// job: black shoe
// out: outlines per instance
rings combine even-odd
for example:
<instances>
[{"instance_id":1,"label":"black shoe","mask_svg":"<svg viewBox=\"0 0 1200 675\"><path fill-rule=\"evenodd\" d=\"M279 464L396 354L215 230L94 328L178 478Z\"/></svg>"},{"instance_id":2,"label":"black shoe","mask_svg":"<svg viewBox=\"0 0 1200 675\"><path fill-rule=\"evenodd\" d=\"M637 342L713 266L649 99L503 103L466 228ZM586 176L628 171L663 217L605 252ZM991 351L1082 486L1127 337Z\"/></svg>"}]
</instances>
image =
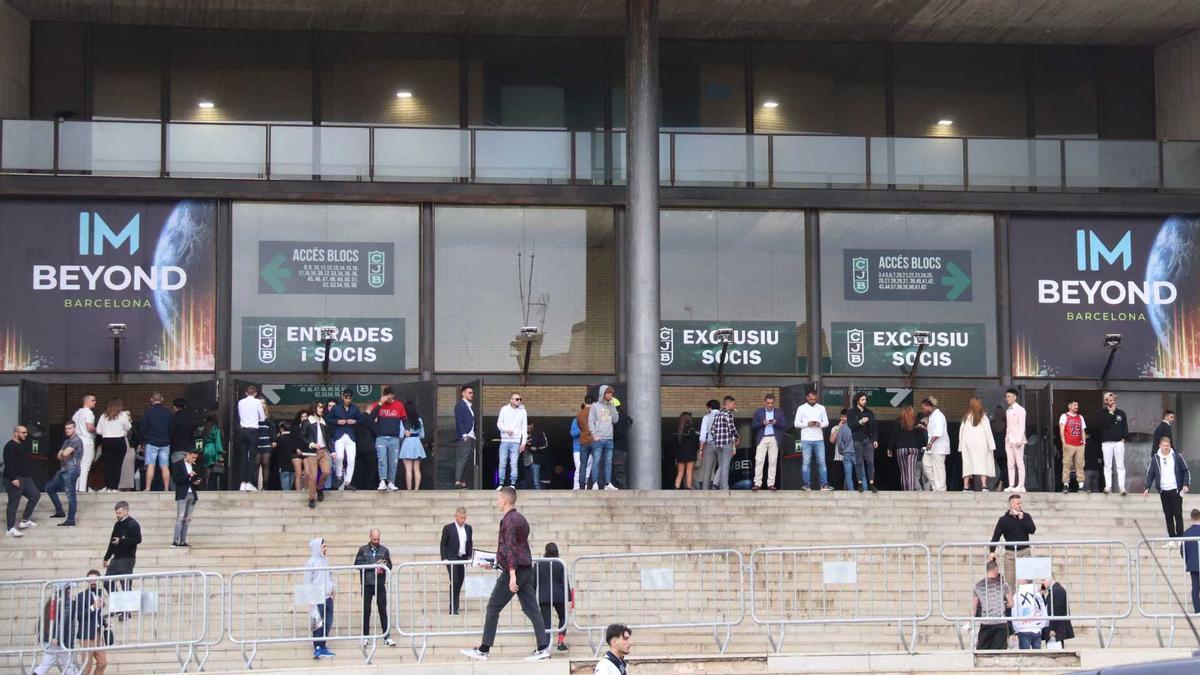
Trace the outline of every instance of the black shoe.
<instances>
[{"instance_id":1,"label":"black shoe","mask_svg":"<svg viewBox=\"0 0 1200 675\"><path fill-rule=\"evenodd\" d=\"M878 489L873 482L870 486L870 491L873 493L878 493Z\"/></svg>"},{"instance_id":2,"label":"black shoe","mask_svg":"<svg viewBox=\"0 0 1200 675\"><path fill-rule=\"evenodd\" d=\"M67 526L68 527L72 527L76 525L77 524L73 521L69 521L69 520L58 524L59 527Z\"/></svg>"},{"instance_id":3,"label":"black shoe","mask_svg":"<svg viewBox=\"0 0 1200 675\"><path fill-rule=\"evenodd\" d=\"M317 495L317 500L321 502L325 501L324 491L319 491Z\"/></svg>"},{"instance_id":4,"label":"black shoe","mask_svg":"<svg viewBox=\"0 0 1200 675\"><path fill-rule=\"evenodd\" d=\"M61 513L55 513L49 516L51 518L65 518L67 514Z\"/></svg>"},{"instance_id":5,"label":"black shoe","mask_svg":"<svg viewBox=\"0 0 1200 675\"><path fill-rule=\"evenodd\" d=\"M171 544L172 547L178 547L180 544L178 542L174 542L174 540Z\"/></svg>"},{"instance_id":6,"label":"black shoe","mask_svg":"<svg viewBox=\"0 0 1200 675\"><path fill-rule=\"evenodd\" d=\"M354 485L350 484L346 484L344 489L351 491L357 491L357 489Z\"/></svg>"},{"instance_id":7,"label":"black shoe","mask_svg":"<svg viewBox=\"0 0 1200 675\"><path fill-rule=\"evenodd\" d=\"M310 499L308 502L308 507L311 509L315 509L316 505L316 501Z\"/></svg>"},{"instance_id":8,"label":"black shoe","mask_svg":"<svg viewBox=\"0 0 1200 675\"><path fill-rule=\"evenodd\" d=\"M567 651L568 648L565 642L559 642L557 645L557 650L560 651Z\"/></svg>"},{"instance_id":9,"label":"black shoe","mask_svg":"<svg viewBox=\"0 0 1200 675\"><path fill-rule=\"evenodd\" d=\"M180 547L185 547L190 548L190 544L189 544L185 542L181 542L177 545Z\"/></svg>"}]
</instances>

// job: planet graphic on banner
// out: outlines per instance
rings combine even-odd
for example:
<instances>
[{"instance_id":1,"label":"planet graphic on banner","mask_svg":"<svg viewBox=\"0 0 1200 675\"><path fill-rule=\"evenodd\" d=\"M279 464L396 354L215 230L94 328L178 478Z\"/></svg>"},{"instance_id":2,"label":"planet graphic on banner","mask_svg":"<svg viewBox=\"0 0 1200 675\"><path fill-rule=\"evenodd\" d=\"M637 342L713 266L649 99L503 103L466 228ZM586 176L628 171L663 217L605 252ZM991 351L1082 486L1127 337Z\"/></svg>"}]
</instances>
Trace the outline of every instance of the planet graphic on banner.
<instances>
[{"instance_id":1,"label":"planet graphic on banner","mask_svg":"<svg viewBox=\"0 0 1200 675\"><path fill-rule=\"evenodd\" d=\"M1167 281L1173 284L1180 295L1173 304L1147 304L1147 312L1159 343L1165 349L1173 349L1178 346L1171 344L1179 329L1191 326L1176 326L1177 321L1191 322L1184 314L1191 311L1188 295L1200 286L1200 218L1192 216L1171 216L1163 223L1151 248L1146 267L1146 282Z\"/></svg>"},{"instance_id":2,"label":"planet graphic on banner","mask_svg":"<svg viewBox=\"0 0 1200 675\"><path fill-rule=\"evenodd\" d=\"M192 261L199 259L207 259L208 249L212 244L206 236L210 231L210 224L216 222L215 203L210 201L185 200L180 202L173 210L164 224L156 246L153 263L155 267L175 266L188 271ZM155 307L165 331L173 338L183 307L182 293L188 288L186 284L182 289L171 291L159 289L154 292Z\"/></svg>"}]
</instances>

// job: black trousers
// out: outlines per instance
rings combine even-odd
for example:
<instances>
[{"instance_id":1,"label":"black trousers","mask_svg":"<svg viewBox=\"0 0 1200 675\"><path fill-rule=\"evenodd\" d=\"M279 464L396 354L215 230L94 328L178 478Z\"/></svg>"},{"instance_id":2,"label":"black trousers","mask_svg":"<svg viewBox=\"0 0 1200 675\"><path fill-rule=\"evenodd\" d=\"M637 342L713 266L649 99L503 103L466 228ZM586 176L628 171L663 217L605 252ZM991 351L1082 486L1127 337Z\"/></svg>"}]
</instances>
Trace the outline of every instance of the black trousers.
<instances>
[{"instance_id":1,"label":"black trousers","mask_svg":"<svg viewBox=\"0 0 1200 675\"><path fill-rule=\"evenodd\" d=\"M565 633L564 629L566 624L565 602L555 602L553 603L544 603L540 604L540 608L543 624L548 630L554 630L561 631L560 635ZM555 628L551 629L551 610L552 606L557 614L559 620Z\"/></svg>"},{"instance_id":2,"label":"black trousers","mask_svg":"<svg viewBox=\"0 0 1200 675\"><path fill-rule=\"evenodd\" d=\"M380 619L380 623L385 637L389 637L389 629L386 584L364 583L363 588L363 635L371 635L371 606L373 597L376 602L377 609Z\"/></svg>"},{"instance_id":3,"label":"black trousers","mask_svg":"<svg viewBox=\"0 0 1200 675\"><path fill-rule=\"evenodd\" d=\"M243 461L242 473L244 482L256 484L258 465L256 461L256 455L259 433L258 428L239 428L238 435L241 457Z\"/></svg>"},{"instance_id":4,"label":"black trousers","mask_svg":"<svg viewBox=\"0 0 1200 675\"><path fill-rule=\"evenodd\" d=\"M1168 536L1173 538L1177 537L1181 537L1184 530L1184 524L1182 510L1182 496L1178 490L1167 490L1165 491L1160 491L1160 499L1166 522Z\"/></svg>"},{"instance_id":5,"label":"black trousers","mask_svg":"<svg viewBox=\"0 0 1200 675\"><path fill-rule=\"evenodd\" d=\"M25 496L26 504L23 514L23 520L29 520L32 516L40 497L40 493L31 477L20 477L18 480L19 486L12 485L11 481L5 481L7 497L6 519L7 529L12 530L16 525L16 515L18 511L20 497Z\"/></svg>"},{"instance_id":6,"label":"black trousers","mask_svg":"<svg viewBox=\"0 0 1200 675\"><path fill-rule=\"evenodd\" d=\"M101 458L104 466L105 486L110 491L118 490L125 456L128 449L126 438L102 438L101 443Z\"/></svg>"},{"instance_id":7,"label":"black trousers","mask_svg":"<svg viewBox=\"0 0 1200 675\"><path fill-rule=\"evenodd\" d=\"M460 601L461 589L464 583L465 567L461 565L448 565L447 568L451 586L450 593L450 613L453 614L460 612ZM464 557L460 558L456 557L451 559L462 560L466 560L470 558Z\"/></svg>"},{"instance_id":8,"label":"black trousers","mask_svg":"<svg viewBox=\"0 0 1200 675\"><path fill-rule=\"evenodd\" d=\"M536 595L536 581L532 566L517 567L516 576L518 587L517 597L523 612L530 621L532 625L538 649L545 649L549 644ZM509 587L509 574L506 570L498 576L487 606L481 650L487 652L494 642L500 613L509 603L514 596Z\"/></svg>"},{"instance_id":9,"label":"black trousers","mask_svg":"<svg viewBox=\"0 0 1200 675\"><path fill-rule=\"evenodd\" d=\"M124 558L114 558L110 560L104 576L115 576L132 574L136 563L136 559ZM105 588L110 593L120 590L127 591L131 586L131 581L127 579L114 582L105 582Z\"/></svg>"},{"instance_id":10,"label":"black trousers","mask_svg":"<svg viewBox=\"0 0 1200 675\"><path fill-rule=\"evenodd\" d=\"M984 624L979 627L978 639L976 646L976 650L1004 650L1008 648L1008 624Z\"/></svg>"}]
</instances>

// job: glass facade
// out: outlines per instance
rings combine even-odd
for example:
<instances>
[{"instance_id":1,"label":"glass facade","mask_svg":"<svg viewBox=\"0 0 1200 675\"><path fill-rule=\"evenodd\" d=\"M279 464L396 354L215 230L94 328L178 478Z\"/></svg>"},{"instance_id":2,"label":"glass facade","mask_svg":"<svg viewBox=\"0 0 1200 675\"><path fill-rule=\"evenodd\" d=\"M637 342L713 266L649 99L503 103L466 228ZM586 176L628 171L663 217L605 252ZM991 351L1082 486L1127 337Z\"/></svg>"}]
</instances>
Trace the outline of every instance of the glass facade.
<instances>
[{"instance_id":1,"label":"glass facade","mask_svg":"<svg viewBox=\"0 0 1200 675\"><path fill-rule=\"evenodd\" d=\"M92 114L94 118L107 118L149 120L159 120L162 113L162 46L166 31L143 27L121 26L95 26L92 30Z\"/></svg>"},{"instance_id":2,"label":"glass facade","mask_svg":"<svg viewBox=\"0 0 1200 675\"><path fill-rule=\"evenodd\" d=\"M665 129L677 129L721 131L744 131L746 127L745 93L745 47L743 43L725 42L663 41L660 48L661 126Z\"/></svg>"},{"instance_id":3,"label":"glass facade","mask_svg":"<svg viewBox=\"0 0 1200 675\"><path fill-rule=\"evenodd\" d=\"M419 320L419 236L417 207L325 204L234 203L232 219L233 227L231 360L233 370L319 374L324 347L320 327L335 327L329 369L340 372L399 372L418 368Z\"/></svg>"},{"instance_id":4,"label":"glass facade","mask_svg":"<svg viewBox=\"0 0 1200 675\"><path fill-rule=\"evenodd\" d=\"M481 208L439 207L435 209L435 332L436 370L444 372L503 372L520 371L526 349L520 335L524 327L536 327L539 332L532 338L530 372L605 373L614 372L617 296L613 209L604 208Z\"/></svg>"},{"instance_id":5,"label":"glass facade","mask_svg":"<svg viewBox=\"0 0 1200 675\"><path fill-rule=\"evenodd\" d=\"M311 33L190 30L173 30L171 36L170 118L182 121L210 121L307 122L313 119L313 37Z\"/></svg>"},{"instance_id":6,"label":"glass facade","mask_svg":"<svg viewBox=\"0 0 1200 675\"><path fill-rule=\"evenodd\" d=\"M918 331L929 332L931 343L920 355L920 376L994 376L997 370L994 218L990 215L844 212L820 213L821 306L824 372L843 375L905 376L916 358Z\"/></svg>"},{"instance_id":7,"label":"glass facade","mask_svg":"<svg viewBox=\"0 0 1200 675\"><path fill-rule=\"evenodd\" d=\"M459 41L454 38L375 33L321 33L320 40L320 63L321 119L327 123L416 125L423 126L459 126Z\"/></svg>"},{"instance_id":8,"label":"glass facade","mask_svg":"<svg viewBox=\"0 0 1200 675\"><path fill-rule=\"evenodd\" d=\"M493 126L591 130L603 128L606 78L604 44L601 40L586 40L535 38L481 38L469 38L468 81L469 121L472 126Z\"/></svg>"},{"instance_id":9,"label":"glass facade","mask_svg":"<svg viewBox=\"0 0 1200 675\"><path fill-rule=\"evenodd\" d=\"M1022 48L1014 46L897 44L893 47L894 63L895 134L901 136L984 136L1023 137L1027 135L1024 62Z\"/></svg>"},{"instance_id":10,"label":"glass facade","mask_svg":"<svg viewBox=\"0 0 1200 675\"><path fill-rule=\"evenodd\" d=\"M754 128L757 133L778 132L853 135L882 135L886 133L885 47L880 44L759 43L753 49Z\"/></svg>"},{"instance_id":11,"label":"glass facade","mask_svg":"<svg viewBox=\"0 0 1200 675\"><path fill-rule=\"evenodd\" d=\"M1034 136L1041 137L1096 138L1098 130L1097 67L1094 50L1080 47L1048 46L1031 47L1032 62L1032 93L1034 113Z\"/></svg>"}]
</instances>

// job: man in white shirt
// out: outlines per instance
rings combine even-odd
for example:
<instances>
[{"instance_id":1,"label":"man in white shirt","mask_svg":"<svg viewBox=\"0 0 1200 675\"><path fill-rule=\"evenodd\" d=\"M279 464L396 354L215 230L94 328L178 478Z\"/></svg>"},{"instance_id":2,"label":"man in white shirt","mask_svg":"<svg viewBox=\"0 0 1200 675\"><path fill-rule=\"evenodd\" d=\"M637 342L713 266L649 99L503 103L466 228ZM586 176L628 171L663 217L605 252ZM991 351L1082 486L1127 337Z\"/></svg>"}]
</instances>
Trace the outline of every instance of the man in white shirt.
<instances>
[{"instance_id":1,"label":"man in white shirt","mask_svg":"<svg viewBox=\"0 0 1200 675\"><path fill-rule=\"evenodd\" d=\"M1171 438L1165 436L1160 439L1158 452L1151 456L1145 482L1144 496L1148 496L1150 489L1158 485L1163 512L1166 520L1168 536L1174 538L1183 536L1184 527L1182 511L1183 495L1190 491L1190 472L1183 457L1173 451Z\"/></svg>"},{"instance_id":2,"label":"man in white shirt","mask_svg":"<svg viewBox=\"0 0 1200 675\"><path fill-rule=\"evenodd\" d=\"M698 490L707 489L712 480L719 457L715 447L710 447L712 422L717 411L720 407L720 403L715 399L710 399L706 405L708 413L702 418L699 435L699 447L697 460L700 465L700 470L696 476L694 488Z\"/></svg>"},{"instance_id":3,"label":"man in white shirt","mask_svg":"<svg viewBox=\"0 0 1200 675\"><path fill-rule=\"evenodd\" d=\"M443 527L439 548L442 560L451 561L466 561L471 559L473 554L472 526L467 523L467 510L459 505L455 512L454 521ZM465 565L448 565L447 569L451 582L450 605L450 614L460 614L460 596L466 569Z\"/></svg>"},{"instance_id":4,"label":"man in white shirt","mask_svg":"<svg viewBox=\"0 0 1200 675\"><path fill-rule=\"evenodd\" d=\"M81 408L76 411L72 418L75 425L76 432L83 444L83 451L80 461L80 471L76 491L80 493L87 493L88 474L95 458L95 417L94 410L96 403L96 397L90 393L83 397Z\"/></svg>"},{"instance_id":5,"label":"man in white shirt","mask_svg":"<svg viewBox=\"0 0 1200 675\"><path fill-rule=\"evenodd\" d=\"M522 403L522 395L514 391L510 396L509 404L501 408L497 421L497 427L500 433L499 463L498 470L499 474L497 487L499 491L506 483L506 470L507 468L508 484L515 489L518 478L518 456L524 451L527 440L527 413Z\"/></svg>"},{"instance_id":6,"label":"man in white shirt","mask_svg":"<svg viewBox=\"0 0 1200 675\"><path fill-rule=\"evenodd\" d=\"M928 440L922 464L930 483L930 490L935 491L947 491L945 461L950 452L950 446L946 418L939 408L937 399L931 396L924 399L921 405L926 418Z\"/></svg>"},{"instance_id":7,"label":"man in white shirt","mask_svg":"<svg viewBox=\"0 0 1200 675\"><path fill-rule=\"evenodd\" d=\"M255 455L257 448L260 421L266 421L266 415L262 402L257 398L258 390L253 384L245 389L245 397L238 402L237 407L239 422L239 430L238 439L244 460L243 473L243 480L240 487L240 491L258 491L254 484L256 470Z\"/></svg>"},{"instance_id":8,"label":"man in white shirt","mask_svg":"<svg viewBox=\"0 0 1200 675\"><path fill-rule=\"evenodd\" d=\"M811 490L811 462L813 457L817 459L818 473L822 491L832 491L832 487L829 485L825 454L824 431L830 424L825 407L817 402L817 392L811 388L806 394L806 401L797 408L793 426L799 430L803 459L802 469L803 491Z\"/></svg>"}]
</instances>

